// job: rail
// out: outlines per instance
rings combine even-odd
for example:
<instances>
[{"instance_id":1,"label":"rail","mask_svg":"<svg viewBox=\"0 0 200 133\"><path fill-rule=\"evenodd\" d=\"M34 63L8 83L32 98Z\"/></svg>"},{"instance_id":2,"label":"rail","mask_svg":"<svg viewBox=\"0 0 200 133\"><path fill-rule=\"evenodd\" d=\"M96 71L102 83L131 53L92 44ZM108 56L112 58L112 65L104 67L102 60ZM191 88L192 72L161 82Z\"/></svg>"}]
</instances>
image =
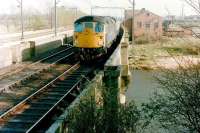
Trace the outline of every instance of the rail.
<instances>
[{"instance_id":1,"label":"rail","mask_svg":"<svg viewBox=\"0 0 200 133\"><path fill-rule=\"evenodd\" d=\"M73 47L69 46L67 46L69 47L63 50L48 56L49 57L46 57L37 61L22 68L17 70L10 73L8 74L10 75L18 73L26 70L27 69L32 69L30 68L37 65L40 66L40 63L51 63L49 64L45 64L45 67L46 69L54 65L62 60L71 56L74 54L73 49ZM6 90L6 89L11 87L22 81L27 79L33 75L38 73L43 70L45 69L43 68L38 68L38 71L37 69L36 71L34 67L34 72L29 74L21 79L19 79L13 83L10 84L5 87L0 91L2 92ZM55 57L55 58L53 61L52 58L53 58ZM67 55L66 52L69 52Z\"/></svg>"},{"instance_id":2,"label":"rail","mask_svg":"<svg viewBox=\"0 0 200 133\"><path fill-rule=\"evenodd\" d=\"M92 69L87 69L83 68L78 64L80 63L77 63L73 65L72 64L71 68L67 70L63 73L50 82L40 89L31 95L9 110L0 116L0 119L5 122L7 120L8 120L5 125L5 128L3 125L2 129L0 126L0 131L6 131L10 132L20 131L28 133L49 114L65 97L73 91L84 78L91 70ZM48 100L48 96L54 96L54 100L55 99L58 101L51 103L52 106L47 109L42 115L38 115L41 116L35 121L30 123L32 125L25 129L26 128L21 129L21 128L16 129L15 127L7 128L6 129L6 124L9 124L9 120L12 120L12 118L17 118L12 116L22 115L26 111L21 111L23 112L19 114L15 113L16 110L17 112L21 109L23 110L23 106L27 104L31 106L27 110L31 109L31 107L34 107L34 103L35 99L39 99L37 101L44 99L39 96L42 95L46 92L48 93L43 97L47 97ZM71 82L69 81L74 80L69 89L67 89L69 86L67 88L67 81ZM61 87L61 90L55 89L51 90L52 86L54 86L54 88L57 83L57 88ZM62 84L66 84L66 89L63 90L63 86L59 86L59 84L58 83ZM57 94L52 95L53 92L60 92ZM58 98L55 98L59 93L60 96L58 100ZM65 80L59 80L65 77ZM16 123L18 122L19 123L23 121L21 121L18 120ZM30 113L30 119L28 120L31 120L31 115ZM25 121L22 123L26 123L26 121ZM35 108L35 112L37 112ZM50 102L48 103L49 105L50 103ZM45 108L43 110L47 108L41 107ZM39 107L38 111L40 109Z\"/></svg>"}]
</instances>

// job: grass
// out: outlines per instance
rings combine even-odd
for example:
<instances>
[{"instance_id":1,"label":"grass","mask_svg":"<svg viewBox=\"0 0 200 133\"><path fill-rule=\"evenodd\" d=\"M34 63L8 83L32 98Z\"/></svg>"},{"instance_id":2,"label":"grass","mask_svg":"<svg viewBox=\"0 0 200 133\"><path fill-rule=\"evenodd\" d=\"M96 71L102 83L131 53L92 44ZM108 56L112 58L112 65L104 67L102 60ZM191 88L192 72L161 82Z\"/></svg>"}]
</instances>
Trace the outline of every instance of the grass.
<instances>
[{"instance_id":1,"label":"grass","mask_svg":"<svg viewBox=\"0 0 200 133\"><path fill-rule=\"evenodd\" d=\"M166 50L167 51L173 55L198 55L198 51L199 53L198 48L192 47L163 47L162 49Z\"/></svg>"},{"instance_id":2,"label":"grass","mask_svg":"<svg viewBox=\"0 0 200 133\"><path fill-rule=\"evenodd\" d=\"M150 70L155 68L156 67L155 63L157 59L162 58L174 56L193 56L198 57L200 52L200 41L199 39L189 38L169 38L163 37L161 40L147 43L145 41L145 44L137 44L133 46L130 46L130 52L129 50L130 55L129 60L131 68L136 69L141 69Z\"/></svg>"}]
</instances>

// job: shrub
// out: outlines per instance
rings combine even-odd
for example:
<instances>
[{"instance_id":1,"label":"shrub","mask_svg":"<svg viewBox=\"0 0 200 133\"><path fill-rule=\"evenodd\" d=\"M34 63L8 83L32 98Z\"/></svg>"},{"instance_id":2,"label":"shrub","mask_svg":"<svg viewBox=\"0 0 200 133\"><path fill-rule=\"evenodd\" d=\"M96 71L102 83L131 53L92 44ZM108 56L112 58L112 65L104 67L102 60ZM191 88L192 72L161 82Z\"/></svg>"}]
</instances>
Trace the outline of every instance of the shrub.
<instances>
[{"instance_id":1,"label":"shrub","mask_svg":"<svg viewBox=\"0 0 200 133\"><path fill-rule=\"evenodd\" d=\"M172 130L175 132L196 132L200 133L200 69L199 65L190 64L190 68L185 68L181 66L180 66L178 70L164 70L161 75L157 76L156 79L159 85L158 90L156 91L154 95L151 99L149 103L145 104L143 104L143 113L145 114L145 118L147 125L153 121L151 120L158 120L160 124L161 127L166 129L168 130Z\"/></svg>"},{"instance_id":2,"label":"shrub","mask_svg":"<svg viewBox=\"0 0 200 133\"><path fill-rule=\"evenodd\" d=\"M71 133L105 133L110 132L108 128L105 128L110 126L111 128L115 128L111 125L113 125L113 123L109 123L109 125L105 125L104 112L103 106L99 105L97 105L93 97L89 99L86 99L79 104L79 105L74 111L69 114L68 119L68 132ZM131 102L124 105L120 105L118 109L117 118L116 120L118 121L117 129L117 133L121 133L132 132L130 133L136 132L136 126L139 120L140 116L140 114L134 102Z\"/></svg>"}]
</instances>

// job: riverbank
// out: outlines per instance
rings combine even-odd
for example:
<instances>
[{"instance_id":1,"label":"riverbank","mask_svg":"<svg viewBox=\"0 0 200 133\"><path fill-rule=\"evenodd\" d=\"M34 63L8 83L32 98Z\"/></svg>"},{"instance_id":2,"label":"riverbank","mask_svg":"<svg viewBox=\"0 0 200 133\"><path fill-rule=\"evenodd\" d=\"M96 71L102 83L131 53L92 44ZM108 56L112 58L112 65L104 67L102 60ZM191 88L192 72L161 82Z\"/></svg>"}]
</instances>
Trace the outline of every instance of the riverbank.
<instances>
[{"instance_id":1,"label":"riverbank","mask_svg":"<svg viewBox=\"0 0 200 133\"><path fill-rule=\"evenodd\" d=\"M196 64L200 62L200 39L190 38L170 38L164 37L160 40L155 42L151 42L143 44L135 44L133 47L131 44L129 51L129 64L131 69L144 70L155 70L164 68L171 69L175 69L179 67L179 65L187 67L188 63L192 63Z\"/></svg>"}]
</instances>

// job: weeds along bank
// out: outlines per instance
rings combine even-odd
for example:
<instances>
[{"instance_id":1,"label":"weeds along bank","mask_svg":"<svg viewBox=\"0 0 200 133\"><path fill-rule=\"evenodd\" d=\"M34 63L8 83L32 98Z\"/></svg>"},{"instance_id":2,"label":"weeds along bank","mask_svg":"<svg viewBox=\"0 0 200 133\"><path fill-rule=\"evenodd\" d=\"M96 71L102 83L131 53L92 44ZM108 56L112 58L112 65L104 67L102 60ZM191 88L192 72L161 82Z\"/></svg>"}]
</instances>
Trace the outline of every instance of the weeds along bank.
<instances>
[{"instance_id":1,"label":"weeds along bank","mask_svg":"<svg viewBox=\"0 0 200 133\"><path fill-rule=\"evenodd\" d=\"M188 61L189 62L198 63L200 60L200 39L192 38L174 38L162 37L160 40L156 41L143 41L141 44L141 41L137 42L137 40L135 45L131 45L129 50L129 62L131 69L149 70L153 70L157 69L164 68L176 69L178 66L178 64L186 65Z\"/></svg>"}]
</instances>

